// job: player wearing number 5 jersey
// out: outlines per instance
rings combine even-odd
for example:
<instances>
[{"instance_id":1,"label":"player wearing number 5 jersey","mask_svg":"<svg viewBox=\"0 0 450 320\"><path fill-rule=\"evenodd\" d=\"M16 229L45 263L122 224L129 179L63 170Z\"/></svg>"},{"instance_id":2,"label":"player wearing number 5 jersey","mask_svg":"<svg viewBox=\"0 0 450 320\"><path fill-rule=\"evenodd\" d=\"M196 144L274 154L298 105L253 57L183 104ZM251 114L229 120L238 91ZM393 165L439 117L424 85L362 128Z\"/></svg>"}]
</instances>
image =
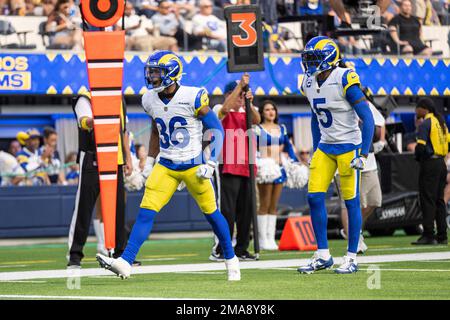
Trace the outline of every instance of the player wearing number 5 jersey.
<instances>
[{"instance_id":1,"label":"player wearing number 5 jersey","mask_svg":"<svg viewBox=\"0 0 450 320\"><path fill-rule=\"evenodd\" d=\"M202 144L204 127L212 133L214 139L211 145L215 150L214 155L220 155L223 142L223 128L215 113L210 110L208 94L204 89L180 85L183 68L181 61L175 54L169 51L158 51L148 58L145 68L145 78L147 86L150 90L143 95L142 100L143 109L151 116L153 123L149 149L149 156L143 173L149 175L137 219L130 236L126 249L120 258L113 259L97 254L97 259L101 266L112 271L123 278L130 277L131 266L143 242L147 239L152 227L154 217L169 201L181 182L184 183L211 225L224 252L225 262L228 272L228 280L240 280L239 261L234 252L227 222L217 207L215 194L211 179L214 171L217 166L217 157L212 155L206 164L203 160ZM155 164L155 159L159 154L159 161Z\"/></svg>"},{"instance_id":2,"label":"player wearing number 5 jersey","mask_svg":"<svg viewBox=\"0 0 450 320\"><path fill-rule=\"evenodd\" d=\"M314 153L310 165L310 175L308 187L308 202L310 207L313 227L319 248L308 265L298 268L299 273L311 273L318 270L331 268L334 264L328 248L327 235L327 213L325 205L325 195L337 169L341 178L341 188L349 216L348 249L341 266L334 271L338 273L355 273L358 268L356 260L357 248L362 220L361 213L359 195L360 172L364 167L373 135L374 127L374 120L368 104L361 89L358 75L351 69L338 67L339 49L334 41L321 35L312 39L308 42L302 55L302 62L305 69L305 75L300 89L308 99L312 109L311 123ZM362 130L358 125L362 120Z\"/></svg>"}]
</instances>

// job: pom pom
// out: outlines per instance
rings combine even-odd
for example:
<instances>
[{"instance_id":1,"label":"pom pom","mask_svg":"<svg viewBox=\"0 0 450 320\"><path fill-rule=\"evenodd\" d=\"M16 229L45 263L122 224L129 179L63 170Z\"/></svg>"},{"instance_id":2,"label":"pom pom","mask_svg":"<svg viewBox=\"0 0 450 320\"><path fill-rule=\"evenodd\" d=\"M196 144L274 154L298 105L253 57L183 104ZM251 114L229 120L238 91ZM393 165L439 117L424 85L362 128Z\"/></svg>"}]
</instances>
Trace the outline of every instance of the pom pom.
<instances>
[{"instance_id":1,"label":"pom pom","mask_svg":"<svg viewBox=\"0 0 450 320\"><path fill-rule=\"evenodd\" d=\"M295 162L289 161L284 162L284 166L287 176L287 181L283 184L289 188L297 188L295 189L303 188L307 184L309 177L309 170L307 166Z\"/></svg>"},{"instance_id":2,"label":"pom pom","mask_svg":"<svg viewBox=\"0 0 450 320\"><path fill-rule=\"evenodd\" d=\"M124 185L127 191L136 191L140 190L144 187L146 180L146 179L142 174L139 168L139 160L134 157L133 158L133 170L130 176L128 176L124 175Z\"/></svg>"},{"instance_id":3,"label":"pom pom","mask_svg":"<svg viewBox=\"0 0 450 320\"><path fill-rule=\"evenodd\" d=\"M272 158L257 158L256 161L257 169L257 173L256 182L259 184L267 183L271 183L282 175L280 165L276 163L274 159Z\"/></svg>"}]
</instances>

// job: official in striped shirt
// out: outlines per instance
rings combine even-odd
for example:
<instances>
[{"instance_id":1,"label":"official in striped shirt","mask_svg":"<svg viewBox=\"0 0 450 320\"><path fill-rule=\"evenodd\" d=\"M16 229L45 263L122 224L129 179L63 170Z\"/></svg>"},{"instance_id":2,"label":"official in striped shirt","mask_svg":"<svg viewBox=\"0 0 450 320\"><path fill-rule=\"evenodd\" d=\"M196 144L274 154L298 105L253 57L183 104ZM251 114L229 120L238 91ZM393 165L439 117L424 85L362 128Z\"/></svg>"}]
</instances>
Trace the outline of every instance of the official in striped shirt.
<instances>
[{"instance_id":1,"label":"official in striped shirt","mask_svg":"<svg viewBox=\"0 0 450 320\"><path fill-rule=\"evenodd\" d=\"M73 216L71 222L68 240L69 253L68 254L68 268L77 268L81 266L81 261L84 257L83 248L86 242L92 217L93 210L100 193L99 175L97 165L96 145L93 127L94 122L91 104L91 97L89 93L85 93L75 97L73 103L73 108L77 122L79 144L78 161L80 168L79 179ZM117 191L116 224L116 245L113 256L120 257L126 245L125 218L125 194L123 174L130 175L132 171L132 163L126 126L127 120L125 103L122 103L120 118L121 129L117 148L118 152ZM99 228L95 228L101 240L104 239L103 231Z\"/></svg>"}]
</instances>

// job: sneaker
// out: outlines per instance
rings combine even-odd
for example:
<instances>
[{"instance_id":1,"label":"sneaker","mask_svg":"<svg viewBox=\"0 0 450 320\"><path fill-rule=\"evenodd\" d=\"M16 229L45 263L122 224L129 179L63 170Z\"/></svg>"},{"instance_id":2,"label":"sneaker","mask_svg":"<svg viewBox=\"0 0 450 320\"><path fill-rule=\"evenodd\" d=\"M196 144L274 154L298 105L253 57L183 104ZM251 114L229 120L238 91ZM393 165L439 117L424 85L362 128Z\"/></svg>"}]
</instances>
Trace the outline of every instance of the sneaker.
<instances>
[{"instance_id":1,"label":"sneaker","mask_svg":"<svg viewBox=\"0 0 450 320\"><path fill-rule=\"evenodd\" d=\"M139 261L135 260L132 265L133 267L140 266L143 264Z\"/></svg>"},{"instance_id":2,"label":"sneaker","mask_svg":"<svg viewBox=\"0 0 450 320\"><path fill-rule=\"evenodd\" d=\"M68 264L66 269L69 270L76 270L81 269L81 265L79 264L72 264L70 263Z\"/></svg>"},{"instance_id":3,"label":"sneaker","mask_svg":"<svg viewBox=\"0 0 450 320\"><path fill-rule=\"evenodd\" d=\"M368 247L365 243L364 240L364 238L362 234L360 234L358 244L357 253L360 254L364 254L366 250L367 252Z\"/></svg>"},{"instance_id":4,"label":"sneaker","mask_svg":"<svg viewBox=\"0 0 450 320\"><path fill-rule=\"evenodd\" d=\"M126 261L122 258L120 257L116 259L107 257L97 253L96 258L102 268L112 271L114 273L122 279L126 279L130 277L131 271L131 265Z\"/></svg>"},{"instance_id":5,"label":"sneaker","mask_svg":"<svg viewBox=\"0 0 450 320\"><path fill-rule=\"evenodd\" d=\"M329 260L320 259L316 251L313 256L309 261L307 265L299 267L297 270L299 273L306 274L310 274L316 271L330 269L334 264L333 258L330 256Z\"/></svg>"},{"instance_id":6,"label":"sneaker","mask_svg":"<svg viewBox=\"0 0 450 320\"><path fill-rule=\"evenodd\" d=\"M259 260L257 256L255 255L253 255L247 251L246 251L241 254L236 254L236 255L240 261L254 261Z\"/></svg>"},{"instance_id":7,"label":"sneaker","mask_svg":"<svg viewBox=\"0 0 450 320\"><path fill-rule=\"evenodd\" d=\"M347 274L356 273L358 270L358 265L355 259L352 258L347 256L345 256L343 257L344 261L338 268L334 270L335 273L340 274Z\"/></svg>"},{"instance_id":8,"label":"sneaker","mask_svg":"<svg viewBox=\"0 0 450 320\"><path fill-rule=\"evenodd\" d=\"M225 262L227 270L228 281L240 281L241 279L239 264L239 260L236 255L231 259L225 260Z\"/></svg>"},{"instance_id":9,"label":"sneaker","mask_svg":"<svg viewBox=\"0 0 450 320\"><path fill-rule=\"evenodd\" d=\"M411 243L413 245L436 245L437 243L437 241L433 238L432 238L425 236L421 236L419 239Z\"/></svg>"},{"instance_id":10,"label":"sneaker","mask_svg":"<svg viewBox=\"0 0 450 320\"><path fill-rule=\"evenodd\" d=\"M211 253L210 257L209 255L209 259L210 261L219 262L224 262L225 260L224 255L222 253L212 252Z\"/></svg>"},{"instance_id":11,"label":"sneaker","mask_svg":"<svg viewBox=\"0 0 450 320\"><path fill-rule=\"evenodd\" d=\"M437 244L444 245L448 245L448 239L437 239Z\"/></svg>"}]
</instances>

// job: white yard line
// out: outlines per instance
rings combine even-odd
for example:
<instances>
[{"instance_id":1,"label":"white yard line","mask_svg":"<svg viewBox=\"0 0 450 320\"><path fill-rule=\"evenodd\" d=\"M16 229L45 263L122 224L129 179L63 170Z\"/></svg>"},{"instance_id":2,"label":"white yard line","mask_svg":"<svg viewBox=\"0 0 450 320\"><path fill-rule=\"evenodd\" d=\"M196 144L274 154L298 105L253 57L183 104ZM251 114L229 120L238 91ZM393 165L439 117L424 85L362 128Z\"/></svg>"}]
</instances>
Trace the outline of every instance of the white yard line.
<instances>
[{"instance_id":1,"label":"white yard line","mask_svg":"<svg viewBox=\"0 0 450 320\"><path fill-rule=\"evenodd\" d=\"M386 271L415 272L450 272L450 269L418 269L398 268L389 268L379 267L381 268L377 268L382 272L382 271ZM287 268L271 268L271 270L275 270L290 271L297 270L297 268L289 267L285 267ZM369 269L367 268L360 268L357 270L361 271L374 270L374 268Z\"/></svg>"},{"instance_id":2,"label":"white yard line","mask_svg":"<svg viewBox=\"0 0 450 320\"><path fill-rule=\"evenodd\" d=\"M10 283L41 283L39 284L44 283L45 283L48 281L42 280L6 280L1 282Z\"/></svg>"},{"instance_id":3,"label":"white yard line","mask_svg":"<svg viewBox=\"0 0 450 320\"><path fill-rule=\"evenodd\" d=\"M224 271L194 271L190 272L188 271L184 271L182 272L176 272L174 273L181 274L204 274L208 275L219 274L226 274L226 272Z\"/></svg>"},{"instance_id":4,"label":"white yard line","mask_svg":"<svg viewBox=\"0 0 450 320\"><path fill-rule=\"evenodd\" d=\"M203 263L201 264L157 265L133 267L132 271L132 275L141 274L168 273L181 272L212 271L218 271L225 270L225 263ZM407 254L385 255L370 256L358 257L358 262L367 264L372 263L413 261L436 260L443 260L450 259L450 252L434 252L430 253L417 253ZM0 281L9 280L21 280L74 277L74 270L68 271L64 269L50 270L19 272L0 272ZM241 269L261 269L291 267L295 267L307 263L309 259L289 259L285 260L252 261L240 262ZM112 272L99 268L80 269L79 276L83 277L90 276L110 276ZM335 264L342 264L342 258L335 258Z\"/></svg>"},{"instance_id":5,"label":"white yard line","mask_svg":"<svg viewBox=\"0 0 450 320\"><path fill-rule=\"evenodd\" d=\"M17 268L15 267L19 268L23 267L27 267L29 265L0 265L0 268Z\"/></svg>"},{"instance_id":6,"label":"white yard line","mask_svg":"<svg viewBox=\"0 0 450 320\"><path fill-rule=\"evenodd\" d=\"M184 298L171 298L149 297L127 297L105 296L62 296L40 295L0 295L0 299L54 299L61 300L65 299L86 300L204 300L206 299Z\"/></svg>"},{"instance_id":7,"label":"white yard line","mask_svg":"<svg viewBox=\"0 0 450 320\"><path fill-rule=\"evenodd\" d=\"M427 248L434 249L439 249L450 248L447 246L443 245L437 246L439 245L434 245L432 246L426 247L426 246L406 247L402 247L382 248L373 248L373 249L369 247L368 251L403 251L412 250L410 251L419 250L423 250Z\"/></svg>"}]
</instances>

